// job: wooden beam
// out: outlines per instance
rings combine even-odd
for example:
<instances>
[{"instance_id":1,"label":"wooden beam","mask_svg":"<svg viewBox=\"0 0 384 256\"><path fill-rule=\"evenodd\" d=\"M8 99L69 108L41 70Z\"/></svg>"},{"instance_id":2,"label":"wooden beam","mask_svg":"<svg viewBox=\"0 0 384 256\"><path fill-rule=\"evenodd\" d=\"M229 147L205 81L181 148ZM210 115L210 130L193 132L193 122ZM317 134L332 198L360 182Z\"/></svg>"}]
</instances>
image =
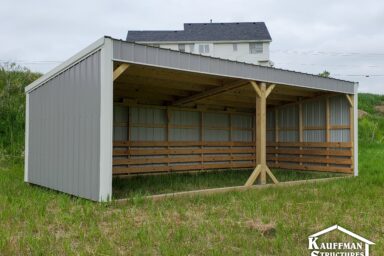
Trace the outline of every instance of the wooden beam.
<instances>
[{"instance_id":1,"label":"wooden beam","mask_svg":"<svg viewBox=\"0 0 384 256\"><path fill-rule=\"evenodd\" d=\"M274 85L267 88L265 83L261 82L259 86L255 81L250 81L256 93L256 99L255 132L255 136L256 162L257 166L256 167L246 182L244 186L251 186L257 179L260 184L266 184L267 180L267 173L275 184L278 182L274 175L272 173L267 166L266 153L266 101L267 95L274 89Z\"/></svg>"},{"instance_id":2,"label":"wooden beam","mask_svg":"<svg viewBox=\"0 0 384 256\"><path fill-rule=\"evenodd\" d=\"M259 175L260 175L262 167L261 165L257 165L257 166L252 173L246 182L244 186L249 186L253 185Z\"/></svg>"},{"instance_id":3,"label":"wooden beam","mask_svg":"<svg viewBox=\"0 0 384 256\"><path fill-rule=\"evenodd\" d=\"M114 81L127 70L130 66L129 64L125 63L122 64L115 69L113 73L113 81Z\"/></svg>"},{"instance_id":4,"label":"wooden beam","mask_svg":"<svg viewBox=\"0 0 384 256\"><path fill-rule=\"evenodd\" d=\"M266 91L266 96L265 94L266 99L275 87L275 84L271 84L273 85L269 85Z\"/></svg>"},{"instance_id":5,"label":"wooden beam","mask_svg":"<svg viewBox=\"0 0 384 256\"><path fill-rule=\"evenodd\" d=\"M158 201L178 197L190 197L198 195L208 195L238 191L243 191L257 189L265 189L276 185L268 184L264 185L244 186L227 187L208 189L189 191L161 194L145 196L144 199ZM304 184L308 184L319 183L338 180L341 179L351 178L354 176L346 175L345 176L326 178L305 180L281 182L276 186L283 187L287 187L299 185ZM119 199L115 201L118 203L124 203L133 199L128 198L126 199Z\"/></svg>"},{"instance_id":6,"label":"wooden beam","mask_svg":"<svg viewBox=\"0 0 384 256\"><path fill-rule=\"evenodd\" d=\"M256 97L256 154L256 158L257 164L263 165L260 175L260 184L266 184L266 170L264 167L266 164L266 83L261 83L259 88L261 93L261 97Z\"/></svg>"},{"instance_id":7,"label":"wooden beam","mask_svg":"<svg viewBox=\"0 0 384 256\"><path fill-rule=\"evenodd\" d=\"M348 96L350 95L345 95L348 97L346 98L350 100L350 138L351 147L352 145L351 151L351 155L352 163L351 167L354 172L355 165L354 167L354 157L355 159L354 152L355 143L354 128L354 120L355 122L354 115L354 104L356 104L354 101L354 95Z\"/></svg>"},{"instance_id":8,"label":"wooden beam","mask_svg":"<svg viewBox=\"0 0 384 256\"><path fill-rule=\"evenodd\" d=\"M170 105L182 105L200 100L217 95L224 92L243 86L247 84L247 81L240 80L227 84L222 85L224 86L218 86L199 93L194 94L190 96L179 99L171 103L173 104Z\"/></svg>"},{"instance_id":9,"label":"wooden beam","mask_svg":"<svg viewBox=\"0 0 384 256\"><path fill-rule=\"evenodd\" d=\"M354 108L353 107L354 105L353 101L352 97L353 99L353 95L351 95L345 94L347 100L348 100L350 107Z\"/></svg>"},{"instance_id":10,"label":"wooden beam","mask_svg":"<svg viewBox=\"0 0 384 256\"><path fill-rule=\"evenodd\" d=\"M270 177L274 184L278 184L279 182L276 177L275 177L271 171L268 167L269 166L265 166L266 170L267 173L269 177Z\"/></svg>"},{"instance_id":11,"label":"wooden beam","mask_svg":"<svg viewBox=\"0 0 384 256\"><path fill-rule=\"evenodd\" d=\"M254 81L250 81L251 84L254 89L259 97L261 97L261 92L258 84Z\"/></svg>"}]
</instances>

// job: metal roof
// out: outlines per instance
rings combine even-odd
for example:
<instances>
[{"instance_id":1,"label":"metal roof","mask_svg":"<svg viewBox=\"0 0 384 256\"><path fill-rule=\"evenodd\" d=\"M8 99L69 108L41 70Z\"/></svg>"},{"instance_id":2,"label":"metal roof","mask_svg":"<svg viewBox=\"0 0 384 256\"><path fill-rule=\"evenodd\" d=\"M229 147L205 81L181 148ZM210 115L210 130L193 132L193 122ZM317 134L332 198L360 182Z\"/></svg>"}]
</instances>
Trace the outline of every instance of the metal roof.
<instances>
[{"instance_id":1,"label":"metal roof","mask_svg":"<svg viewBox=\"0 0 384 256\"><path fill-rule=\"evenodd\" d=\"M333 78L327 78L316 75L264 66L224 59L203 55L156 47L114 39L113 40L113 57L115 61L125 62L172 69L198 73L216 75L226 77L251 80L275 84L280 84L313 89L351 94L357 93L357 83Z\"/></svg>"},{"instance_id":2,"label":"metal roof","mask_svg":"<svg viewBox=\"0 0 384 256\"><path fill-rule=\"evenodd\" d=\"M132 42L150 42L173 41L238 41L242 40L255 41L271 41L272 39L264 22L238 22L234 23L184 23L184 30L144 31L129 31L125 40Z\"/></svg>"},{"instance_id":3,"label":"metal roof","mask_svg":"<svg viewBox=\"0 0 384 256\"><path fill-rule=\"evenodd\" d=\"M183 52L129 42L112 38L105 36L94 43L51 71L41 77L25 88L25 92L29 92L40 86L96 51L101 48L106 46L105 42L108 40L112 41L113 60L118 61L184 71L205 74L217 75L225 77L252 80L262 82L287 85L297 87L352 94L357 94L357 83L333 78L326 78L316 75L263 66L197 54Z\"/></svg>"}]
</instances>

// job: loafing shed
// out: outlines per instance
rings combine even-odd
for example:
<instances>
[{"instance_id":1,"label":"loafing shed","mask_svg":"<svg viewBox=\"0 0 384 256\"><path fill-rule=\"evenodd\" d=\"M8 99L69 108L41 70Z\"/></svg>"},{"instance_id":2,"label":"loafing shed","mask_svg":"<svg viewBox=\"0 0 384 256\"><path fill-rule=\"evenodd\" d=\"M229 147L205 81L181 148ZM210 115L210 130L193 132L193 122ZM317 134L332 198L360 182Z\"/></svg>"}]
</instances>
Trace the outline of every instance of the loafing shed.
<instances>
[{"instance_id":1,"label":"loafing shed","mask_svg":"<svg viewBox=\"0 0 384 256\"><path fill-rule=\"evenodd\" d=\"M221 169L255 169L249 179L244 181L244 186L251 186L256 182L264 185L269 177L275 184L278 182L269 168L334 172L357 175L357 83L296 72L159 48L103 37L30 85L26 89L26 126L25 181L95 201L106 201L112 198L112 175L122 175Z\"/></svg>"}]
</instances>

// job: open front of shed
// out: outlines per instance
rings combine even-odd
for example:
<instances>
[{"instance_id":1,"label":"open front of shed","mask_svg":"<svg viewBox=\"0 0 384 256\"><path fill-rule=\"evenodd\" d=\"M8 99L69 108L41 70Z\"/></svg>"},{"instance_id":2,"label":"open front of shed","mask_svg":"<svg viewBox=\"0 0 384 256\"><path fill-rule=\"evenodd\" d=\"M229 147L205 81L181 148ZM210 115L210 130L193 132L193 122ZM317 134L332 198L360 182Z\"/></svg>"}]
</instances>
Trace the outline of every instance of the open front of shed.
<instances>
[{"instance_id":1,"label":"open front of shed","mask_svg":"<svg viewBox=\"0 0 384 256\"><path fill-rule=\"evenodd\" d=\"M278 183L270 168L335 172L357 175L357 84L351 82L307 74L147 46L104 37L27 87L25 181L95 201L106 201L112 198L112 175L123 175L221 169L255 169L248 180L244 180L244 188L266 183L268 179Z\"/></svg>"}]
</instances>

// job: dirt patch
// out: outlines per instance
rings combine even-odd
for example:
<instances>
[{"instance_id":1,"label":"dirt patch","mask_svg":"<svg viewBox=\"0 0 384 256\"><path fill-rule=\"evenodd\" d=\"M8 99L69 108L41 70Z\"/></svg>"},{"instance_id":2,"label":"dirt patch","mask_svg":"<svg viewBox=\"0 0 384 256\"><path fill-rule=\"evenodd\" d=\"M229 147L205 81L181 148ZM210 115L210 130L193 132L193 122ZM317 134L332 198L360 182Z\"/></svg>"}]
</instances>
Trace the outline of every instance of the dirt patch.
<instances>
[{"instance_id":1,"label":"dirt patch","mask_svg":"<svg viewBox=\"0 0 384 256\"><path fill-rule=\"evenodd\" d=\"M249 220L245 222L246 226L251 229L259 231L263 236L270 237L274 237L276 234L276 224L274 223L268 223L266 224L262 223L262 221L258 219L252 219L254 220Z\"/></svg>"},{"instance_id":2,"label":"dirt patch","mask_svg":"<svg viewBox=\"0 0 384 256\"><path fill-rule=\"evenodd\" d=\"M378 113L384 114L384 105L379 105L374 107L375 111L380 112Z\"/></svg>"},{"instance_id":3,"label":"dirt patch","mask_svg":"<svg viewBox=\"0 0 384 256\"><path fill-rule=\"evenodd\" d=\"M358 117L359 119L363 118L369 114L365 111L359 109L358 112Z\"/></svg>"}]
</instances>

